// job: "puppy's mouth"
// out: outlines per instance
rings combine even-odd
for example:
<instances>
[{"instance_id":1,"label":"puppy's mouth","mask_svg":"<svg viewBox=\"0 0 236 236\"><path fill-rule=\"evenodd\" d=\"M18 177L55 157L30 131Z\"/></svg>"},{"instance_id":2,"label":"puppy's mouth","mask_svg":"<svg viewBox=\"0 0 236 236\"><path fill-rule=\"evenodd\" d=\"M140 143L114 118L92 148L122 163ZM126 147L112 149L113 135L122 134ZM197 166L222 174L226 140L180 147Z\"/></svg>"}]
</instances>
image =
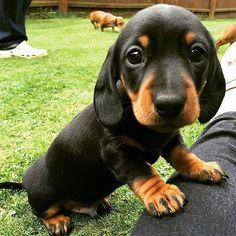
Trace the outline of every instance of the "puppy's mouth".
<instances>
[{"instance_id":1,"label":"puppy's mouth","mask_svg":"<svg viewBox=\"0 0 236 236\"><path fill-rule=\"evenodd\" d=\"M173 133L175 132L180 128L182 127L178 127L171 125L161 125L156 126L150 126L148 127L160 133Z\"/></svg>"},{"instance_id":2,"label":"puppy's mouth","mask_svg":"<svg viewBox=\"0 0 236 236\"><path fill-rule=\"evenodd\" d=\"M182 119L183 115L182 112L179 117L172 119L164 119L157 115L157 122L154 124L148 125L148 127L161 133L172 133L185 126L193 123L197 118L194 120L188 121L188 122Z\"/></svg>"}]
</instances>

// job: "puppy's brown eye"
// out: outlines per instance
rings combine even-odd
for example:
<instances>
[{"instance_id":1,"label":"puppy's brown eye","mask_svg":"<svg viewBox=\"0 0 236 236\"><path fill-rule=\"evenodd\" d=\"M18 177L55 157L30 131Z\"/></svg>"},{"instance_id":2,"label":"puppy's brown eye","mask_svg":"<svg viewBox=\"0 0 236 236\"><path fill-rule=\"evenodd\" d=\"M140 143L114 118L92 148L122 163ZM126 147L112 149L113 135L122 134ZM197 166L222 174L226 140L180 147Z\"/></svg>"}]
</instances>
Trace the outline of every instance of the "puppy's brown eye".
<instances>
[{"instance_id":1,"label":"puppy's brown eye","mask_svg":"<svg viewBox=\"0 0 236 236\"><path fill-rule=\"evenodd\" d=\"M205 51L201 48L198 46L196 46L192 48L189 55L189 59L193 62L199 62L203 60L205 56Z\"/></svg>"},{"instance_id":2,"label":"puppy's brown eye","mask_svg":"<svg viewBox=\"0 0 236 236\"><path fill-rule=\"evenodd\" d=\"M128 61L131 65L137 65L143 62L144 61L143 54L141 48L137 47L132 47L134 48L131 48L128 52L126 57Z\"/></svg>"}]
</instances>

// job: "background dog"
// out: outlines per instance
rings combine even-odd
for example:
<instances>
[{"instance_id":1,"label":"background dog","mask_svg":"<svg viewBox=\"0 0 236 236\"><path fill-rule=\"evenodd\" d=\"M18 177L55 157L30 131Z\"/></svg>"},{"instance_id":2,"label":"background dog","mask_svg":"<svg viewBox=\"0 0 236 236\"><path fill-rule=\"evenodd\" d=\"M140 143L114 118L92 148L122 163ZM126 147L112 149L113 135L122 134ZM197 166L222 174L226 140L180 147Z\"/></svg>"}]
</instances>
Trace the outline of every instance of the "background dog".
<instances>
[{"instance_id":1,"label":"background dog","mask_svg":"<svg viewBox=\"0 0 236 236\"><path fill-rule=\"evenodd\" d=\"M234 43L232 42L236 41L236 25L231 25L233 26L230 26L224 30L223 34L216 40L216 45L217 51L219 47L225 44L230 43Z\"/></svg>"},{"instance_id":2,"label":"background dog","mask_svg":"<svg viewBox=\"0 0 236 236\"><path fill-rule=\"evenodd\" d=\"M121 31L124 27L125 23L123 18L118 16L119 17L112 15L112 14L101 11L94 11L92 12L91 12L89 17L91 22L94 26L95 29L99 29L98 28L103 32L103 29L108 27L112 27L112 30L115 31L115 27L118 27Z\"/></svg>"},{"instance_id":3,"label":"background dog","mask_svg":"<svg viewBox=\"0 0 236 236\"><path fill-rule=\"evenodd\" d=\"M158 172L151 165L157 160L160 154L180 173L186 178L204 182L216 183L227 177L217 163L213 162L208 163L201 160L186 147L179 132L181 127L194 123L197 119L201 122L207 122L214 116L220 105L225 93L225 82L217 56L213 40L208 32L195 15L180 7L165 5L161 4L147 8L139 12L131 19L109 51L101 69L94 91L94 102L82 111L63 129L50 146L46 154L34 162L25 173L22 184L2 183L0 187L24 188L27 192L29 201L35 214L42 219L45 224L55 235L64 235L68 233L70 224L70 216L65 211L89 214L93 217L110 211L110 205L107 198L115 189L122 185L127 184L134 193L141 199L150 215L159 216L172 214L183 208L186 202L185 196L177 186L164 182Z\"/></svg>"}]
</instances>

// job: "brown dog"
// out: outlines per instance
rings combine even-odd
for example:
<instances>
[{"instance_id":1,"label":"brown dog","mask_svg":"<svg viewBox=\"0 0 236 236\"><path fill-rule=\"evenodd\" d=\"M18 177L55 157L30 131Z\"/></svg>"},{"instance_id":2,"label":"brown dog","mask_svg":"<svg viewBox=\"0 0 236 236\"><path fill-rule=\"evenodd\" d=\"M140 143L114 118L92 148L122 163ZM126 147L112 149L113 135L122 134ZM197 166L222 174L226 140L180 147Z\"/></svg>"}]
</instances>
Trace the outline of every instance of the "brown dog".
<instances>
[{"instance_id":1,"label":"brown dog","mask_svg":"<svg viewBox=\"0 0 236 236\"><path fill-rule=\"evenodd\" d=\"M217 49L222 45L229 43L234 43L232 42L236 41L236 25L232 25L228 27L224 30L224 31L222 35L217 39L216 43L216 47Z\"/></svg>"},{"instance_id":2,"label":"brown dog","mask_svg":"<svg viewBox=\"0 0 236 236\"><path fill-rule=\"evenodd\" d=\"M99 29L98 28L103 32L103 29L107 27L112 27L112 30L115 31L114 28L117 27L121 30L124 28L124 20L122 17L118 17L113 15L112 14L101 11L94 11L90 13L90 20L92 24L93 24L95 29Z\"/></svg>"}]
</instances>

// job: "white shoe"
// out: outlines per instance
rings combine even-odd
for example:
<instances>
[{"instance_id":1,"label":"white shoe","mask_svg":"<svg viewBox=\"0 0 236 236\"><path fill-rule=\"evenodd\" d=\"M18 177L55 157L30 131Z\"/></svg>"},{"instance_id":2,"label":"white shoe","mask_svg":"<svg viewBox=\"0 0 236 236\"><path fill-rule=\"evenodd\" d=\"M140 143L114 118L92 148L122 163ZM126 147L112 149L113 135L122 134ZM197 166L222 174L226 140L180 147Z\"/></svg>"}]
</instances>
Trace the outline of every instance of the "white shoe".
<instances>
[{"instance_id":1,"label":"white shoe","mask_svg":"<svg viewBox=\"0 0 236 236\"><path fill-rule=\"evenodd\" d=\"M22 41L16 48L8 50L0 50L0 58L18 57L30 59L30 58L34 58L46 56L48 55L47 50L43 49L36 49L31 47L26 41Z\"/></svg>"}]
</instances>

